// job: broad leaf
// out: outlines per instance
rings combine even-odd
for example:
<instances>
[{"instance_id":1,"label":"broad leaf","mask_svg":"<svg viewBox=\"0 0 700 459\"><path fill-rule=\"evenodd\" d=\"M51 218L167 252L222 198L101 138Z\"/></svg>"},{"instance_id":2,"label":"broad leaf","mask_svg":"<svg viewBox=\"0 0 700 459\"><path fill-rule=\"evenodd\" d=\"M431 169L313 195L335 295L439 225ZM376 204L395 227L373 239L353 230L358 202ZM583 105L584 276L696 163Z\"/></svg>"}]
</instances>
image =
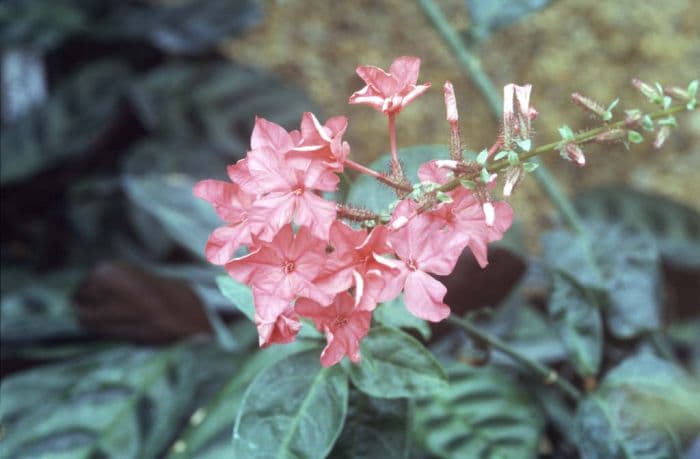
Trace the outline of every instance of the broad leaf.
<instances>
[{"instance_id":1,"label":"broad leaf","mask_svg":"<svg viewBox=\"0 0 700 459\"><path fill-rule=\"evenodd\" d=\"M116 11L107 25L110 34L119 37L125 36L134 39L145 38L156 47L166 52L177 54L199 54L212 51L225 40L240 34L261 21L262 15L261 5L252 0L181 0L174 2L157 3L143 2L128 4Z\"/></svg>"},{"instance_id":2,"label":"broad leaf","mask_svg":"<svg viewBox=\"0 0 700 459\"><path fill-rule=\"evenodd\" d=\"M393 300L379 305L373 314L373 319L378 323L388 327L408 329L417 331L426 340L430 339L431 335L431 331L427 322L409 313L405 306L403 295L401 295Z\"/></svg>"},{"instance_id":3,"label":"broad leaf","mask_svg":"<svg viewBox=\"0 0 700 459\"><path fill-rule=\"evenodd\" d=\"M582 459L665 459L680 458L681 454L675 435L669 430L656 428L652 423L636 410L635 401L628 393L622 390L613 390L601 395L590 395L580 403L576 415L577 443Z\"/></svg>"},{"instance_id":4,"label":"broad leaf","mask_svg":"<svg viewBox=\"0 0 700 459\"><path fill-rule=\"evenodd\" d=\"M405 399L392 400L372 398L358 391L353 390L350 394L349 410L343 431L330 456L334 459L404 459L408 457L411 441L409 433L409 401Z\"/></svg>"},{"instance_id":5,"label":"broad leaf","mask_svg":"<svg viewBox=\"0 0 700 459\"><path fill-rule=\"evenodd\" d=\"M301 113L312 110L312 105L303 92L286 84L269 74L231 63L201 64L184 64L180 63L162 66L150 73L133 87L131 98L140 117L148 129L175 143L198 143L206 141L209 146L225 151L229 151L240 157L247 151L251 132L256 116L261 116L289 128L298 128Z\"/></svg>"},{"instance_id":6,"label":"broad leaf","mask_svg":"<svg viewBox=\"0 0 700 459\"><path fill-rule=\"evenodd\" d=\"M233 374L225 384L212 398L206 405L200 407L193 413L187 426L180 436L172 444L168 459L181 459L185 458L200 459L228 459L234 456L234 446L231 442L231 433L247 387L255 377L267 368L295 354L315 346L315 343L299 340L293 343L257 350L237 368L230 368Z\"/></svg>"},{"instance_id":7,"label":"broad leaf","mask_svg":"<svg viewBox=\"0 0 700 459\"><path fill-rule=\"evenodd\" d=\"M471 32L477 39L484 39L493 31L500 29L520 19L520 18L547 6L550 0L466 0L466 4L469 14L472 28Z\"/></svg>"},{"instance_id":8,"label":"broad leaf","mask_svg":"<svg viewBox=\"0 0 700 459\"><path fill-rule=\"evenodd\" d=\"M446 376L440 365L430 352L414 338L399 330L387 327L372 328L366 338L361 343L362 362L358 365L349 365L350 376L354 385L363 392L374 397L385 398L417 397L427 395L443 389L446 385Z\"/></svg>"},{"instance_id":9,"label":"broad leaf","mask_svg":"<svg viewBox=\"0 0 700 459\"><path fill-rule=\"evenodd\" d=\"M496 367L476 368L454 362L447 367L450 384L432 396L416 400L415 431L424 447L431 453L442 458L470 457L489 458L513 458L524 459L537 457L537 448L542 428L541 415L529 398L509 376Z\"/></svg>"},{"instance_id":10,"label":"broad leaf","mask_svg":"<svg viewBox=\"0 0 700 459\"><path fill-rule=\"evenodd\" d=\"M358 205L376 212L387 211L390 204L397 199L394 190L370 177L361 174L351 186L347 196L348 203ZM421 164L434 159L449 159L449 153L445 145L422 145L400 149L398 153L405 174L411 182L418 183L417 172ZM373 169L380 172L387 172L389 168L390 155L384 155L368 166Z\"/></svg>"},{"instance_id":11,"label":"broad leaf","mask_svg":"<svg viewBox=\"0 0 700 459\"><path fill-rule=\"evenodd\" d=\"M552 292L548 302L548 312L559 335L578 373L583 376L593 376L597 374L601 364L603 341L603 327L597 300L593 294L581 287L578 283L565 273L555 273Z\"/></svg>"},{"instance_id":12,"label":"broad leaf","mask_svg":"<svg viewBox=\"0 0 700 459\"><path fill-rule=\"evenodd\" d=\"M125 92L131 76L131 70L121 62L105 60L86 66L60 85L44 104L38 105L23 116L9 123L3 123L2 130L3 134L0 138L0 180L4 183L16 181L51 167L66 159L85 154L108 130L110 121L116 112L120 96Z\"/></svg>"},{"instance_id":13,"label":"broad leaf","mask_svg":"<svg viewBox=\"0 0 700 459\"><path fill-rule=\"evenodd\" d=\"M577 209L587 221L609 225L613 224L621 226L628 234L642 234L654 239L665 262L683 268L700 268L700 213L695 209L659 195L651 194L620 186L610 186L577 193L575 203Z\"/></svg>"},{"instance_id":14,"label":"broad leaf","mask_svg":"<svg viewBox=\"0 0 700 459\"><path fill-rule=\"evenodd\" d=\"M175 348L158 351L126 347L117 350L100 353L67 363L42 367L8 378L2 384L2 415L5 426L3 449L8 457L19 458L55 457L88 458L124 458L145 459L157 457L166 445L174 429L183 419L187 405L194 395L194 357L184 348Z\"/></svg>"},{"instance_id":15,"label":"broad leaf","mask_svg":"<svg viewBox=\"0 0 700 459\"><path fill-rule=\"evenodd\" d=\"M255 308L253 296L251 288L238 282L230 277L230 276L217 276L216 281L219 289L224 296L234 304L237 309L241 312L252 322L254 322Z\"/></svg>"},{"instance_id":16,"label":"broad leaf","mask_svg":"<svg viewBox=\"0 0 700 459\"><path fill-rule=\"evenodd\" d=\"M644 332L657 329L660 323L660 306L661 282L658 261L658 252L652 239L639 234L627 234L620 227L610 226L589 225L587 235L578 236L563 230L558 230L547 233L543 238L544 258L551 267L565 272L594 294L602 295L603 305L606 310L606 322L615 336L621 338L631 338Z\"/></svg>"},{"instance_id":17,"label":"broad leaf","mask_svg":"<svg viewBox=\"0 0 700 459\"><path fill-rule=\"evenodd\" d=\"M341 432L346 415L348 399L348 385L347 376L339 366L321 368L317 349L295 355L277 363L256 377L247 389L240 408L233 432L234 457L253 459L294 458L325 458Z\"/></svg>"}]
</instances>

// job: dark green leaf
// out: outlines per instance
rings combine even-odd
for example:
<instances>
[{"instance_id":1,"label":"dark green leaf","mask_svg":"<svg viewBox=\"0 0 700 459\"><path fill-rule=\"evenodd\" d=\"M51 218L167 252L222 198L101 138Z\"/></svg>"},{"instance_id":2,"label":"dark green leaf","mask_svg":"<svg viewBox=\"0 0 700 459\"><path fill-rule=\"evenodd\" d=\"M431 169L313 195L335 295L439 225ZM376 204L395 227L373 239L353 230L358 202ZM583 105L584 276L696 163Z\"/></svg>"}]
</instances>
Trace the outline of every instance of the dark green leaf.
<instances>
[{"instance_id":1,"label":"dark green leaf","mask_svg":"<svg viewBox=\"0 0 700 459\"><path fill-rule=\"evenodd\" d=\"M578 438L577 446L583 459L672 459L681 457L676 438L671 431L658 429L635 409L635 400L623 390L613 390L601 395L590 395L579 404L576 416L576 426Z\"/></svg>"},{"instance_id":2,"label":"dark green leaf","mask_svg":"<svg viewBox=\"0 0 700 459\"><path fill-rule=\"evenodd\" d=\"M178 54L200 54L214 49L225 40L240 34L261 21L262 15L261 5L253 0L181 0L176 2L155 3L143 2L122 8L110 20L111 34L118 37L145 38L156 47L166 52Z\"/></svg>"},{"instance_id":3,"label":"dark green leaf","mask_svg":"<svg viewBox=\"0 0 700 459\"><path fill-rule=\"evenodd\" d=\"M5 423L3 449L9 457L17 458L58 457L85 458L105 457L142 459L155 458L167 444L173 431L183 419L186 407L194 394L194 356L183 347L157 351L128 347L101 353L63 364L46 366L8 378L0 388L2 392L2 417Z\"/></svg>"},{"instance_id":4,"label":"dark green leaf","mask_svg":"<svg viewBox=\"0 0 700 459\"><path fill-rule=\"evenodd\" d=\"M311 350L288 358L275 364L256 377L246 391L236 421L233 434L234 456L249 459L298 458L325 458L341 432L347 410L348 396L347 376L339 366L321 368L318 350Z\"/></svg>"},{"instance_id":5,"label":"dark green leaf","mask_svg":"<svg viewBox=\"0 0 700 459\"><path fill-rule=\"evenodd\" d=\"M347 196L348 202L376 212L386 211L391 203L397 199L394 190L370 177L361 174L352 185ZM421 164L434 159L449 159L449 153L446 145L423 145L400 149L398 154L405 174L411 182L418 183L417 172ZM390 155L384 155L372 163L369 167L380 172L387 172L389 168Z\"/></svg>"},{"instance_id":6,"label":"dark green leaf","mask_svg":"<svg viewBox=\"0 0 700 459\"><path fill-rule=\"evenodd\" d=\"M469 14L472 27L472 32L474 36L480 39L486 38L491 32L507 26L512 23L529 14L543 8L548 5L549 0L466 0L466 4Z\"/></svg>"},{"instance_id":7,"label":"dark green leaf","mask_svg":"<svg viewBox=\"0 0 700 459\"><path fill-rule=\"evenodd\" d=\"M409 329L417 331L426 340L430 339L431 331L427 322L416 317L407 310L403 299L403 295L401 295L393 300L379 305L373 314L373 319L378 323L388 327Z\"/></svg>"},{"instance_id":8,"label":"dark green leaf","mask_svg":"<svg viewBox=\"0 0 700 459\"><path fill-rule=\"evenodd\" d=\"M57 47L68 36L82 29L88 19L75 2L66 0L6 0L0 3L0 41L3 45L3 49L11 47L17 47L30 48L38 50L47 50Z\"/></svg>"},{"instance_id":9,"label":"dark green leaf","mask_svg":"<svg viewBox=\"0 0 700 459\"><path fill-rule=\"evenodd\" d=\"M11 123L3 123L0 141L0 181L4 183L16 181L51 167L68 158L84 154L92 147L108 129L108 124L115 114L120 97L125 91L131 75L130 69L120 62L105 60L85 67L70 78L62 83L46 102Z\"/></svg>"},{"instance_id":10,"label":"dark green leaf","mask_svg":"<svg viewBox=\"0 0 700 459\"><path fill-rule=\"evenodd\" d=\"M307 97L300 91L283 83L278 79L268 74L230 63L202 64L179 64L164 65L149 74L133 88L131 97L139 115L148 129L162 135L174 143L184 142L195 143L205 142L218 149L232 152L240 158L248 148L250 135L256 116L262 116L288 128L297 127L302 113L313 108Z\"/></svg>"},{"instance_id":11,"label":"dark green leaf","mask_svg":"<svg viewBox=\"0 0 700 459\"><path fill-rule=\"evenodd\" d=\"M700 214L697 210L659 195L651 194L620 186L608 186L587 191L577 194L575 204L577 209L587 221L608 225L613 224L621 226L626 233L646 235L654 240L665 262L674 266L697 269L700 265Z\"/></svg>"},{"instance_id":12,"label":"dark green leaf","mask_svg":"<svg viewBox=\"0 0 700 459\"><path fill-rule=\"evenodd\" d=\"M601 295L606 313L606 321L613 334L620 338L631 338L644 332L657 329L660 324L660 306L661 283L657 249L653 241L642 234L628 234L620 227L608 225L602 226L592 224L587 227L588 233L581 237L562 230L548 232L543 239L544 258L552 268L565 272L594 294Z\"/></svg>"},{"instance_id":13,"label":"dark green leaf","mask_svg":"<svg viewBox=\"0 0 700 459\"><path fill-rule=\"evenodd\" d=\"M524 392L501 370L494 367L476 368L454 362L447 367L450 384L432 396L416 400L415 421L416 434L426 449L440 458L513 458L524 459L537 457L537 448L542 428L541 415Z\"/></svg>"},{"instance_id":14,"label":"dark green leaf","mask_svg":"<svg viewBox=\"0 0 700 459\"><path fill-rule=\"evenodd\" d=\"M348 414L343 431L330 456L334 459L407 459L410 448L410 439L408 425L409 419L408 400L402 399L393 400L373 398L353 389L350 393L350 401Z\"/></svg>"},{"instance_id":15,"label":"dark green leaf","mask_svg":"<svg viewBox=\"0 0 700 459\"><path fill-rule=\"evenodd\" d=\"M235 368L231 367L233 375L206 405L199 407L193 414L187 427L173 444L168 459L181 459L185 458L200 459L213 459L217 458L226 459L234 457L234 446L231 442L231 433L247 387L260 372L274 364L302 351L307 350L316 344L311 342L299 340L283 346L276 346L255 351L243 364Z\"/></svg>"},{"instance_id":16,"label":"dark green leaf","mask_svg":"<svg viewBox=\"0 0 700 459\"><path fill-rule=\"evenodd\" d=\"M602 321L596 297L583 288L569 276L563 273L554 273L553 290L548 302L548 312L559 335L577 371L583 376L593 376L597 374L601 364L603 341Z\"/></svg>"},{"instance_id":17,"label":"dark green leaf","mask_svg":"<svg viewBox=\"0 0 700 459\"><path fill-rule=\"evenodd\" d=\"M255 308L252 292L250 287L240 283L228 276L217 276L216 282L222 294L229 300L252 322L254 322Z\"/></svg>"},{"instance_id":18,"label":"dark green leaf","mask_svg":"<svg viewBox=\"0 0 700 459\"><path fill-rule=\"evenodd\" d=\"M14 347L51 338L66 338L83 334L73 312L71 299L74 289L85 273L80 270L65 269L61 272L41 277L27 273L31 278L30 282L23 287L11 290L4 286L2 300L0 304L0 333L3 345L3 352L13 351Z\"/></svg>"},{"instance_id":19,"label":"dark green leaf","mask_svg":"<svg viewBox=\"0 0 700 459\"><path fill-rule=\"evenodd\" d=\"M362 362L358 365L351 365L349 371L353 384L363 392L374 397L385 398L416 397L430 394L441 389L446 386L446 377L440 365L430 352L414 338L399 330L386 327L372 328L361 344Z\"/></svg>"}]
</instances>

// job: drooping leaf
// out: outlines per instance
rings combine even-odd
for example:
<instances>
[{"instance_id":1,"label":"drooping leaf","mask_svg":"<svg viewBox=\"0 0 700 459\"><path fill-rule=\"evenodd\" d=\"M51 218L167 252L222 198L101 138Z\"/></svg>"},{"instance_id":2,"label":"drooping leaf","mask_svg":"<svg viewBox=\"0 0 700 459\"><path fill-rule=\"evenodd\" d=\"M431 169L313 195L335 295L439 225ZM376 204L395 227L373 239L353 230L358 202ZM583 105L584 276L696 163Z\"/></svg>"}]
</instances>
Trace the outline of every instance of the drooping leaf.
<instances>
[{"instance_id":1,"label":"drooping leaf","mask_svg":"<svg viewBox=\"0 0 700 459\"><path fill-rule=\"evenodd\" d=\"M466 5L469 13L472 33L477 39L485 39L494 31L503 28L525 16L547 6L550 0L466 0Z\"/></svg>"},{"instance_id":2,"label":"drooping leaf","mask_svg":"<svg viewBox=\"0 0 700 459\"><path fill-rule=\"evenodd\" d=\"M26 273L31 280L18 288L11 289L5 285L0 306L0 335L2 339L3 353L12 353L21 351L30 345L44 340L74 337L84 335L73 311L71 297L84 272L78 269L68 269L41 277ZM3 277L12 275L3 271Z\"/></svg>"},{"instance_id":3,"label":"drooping leaf","mask_svg":"<svg viewBox=\"0 0 700 459\"><path fill-rule=\"evenodd\" d=\"M587 234L578 236L563 230L556 230L548 233L543 237L544 257L550 267L565 272L572 277L582 286L596 295L600 295L606 310L605 319L614 336L621 338L630 338L644 332L657 329L660 324L660 308L661 283L658 252L652 239L640 234L626 234L621 228L614 226L600 226L591 224L587 228Z\"/></svg>"},{"instance_id":4,"label":"drooping leaf","mask_svg":"<svg viewBox=\"0 0 700 459\"><path fill-rule=\"evenodd\" d=\"M393 400L373 398L353 389L350 393L349 410L343 431L329 457L336 459L406 459L410 450L409 413L408 400L402 399Z\"/></svg>"},{"instance_id":5,"label":"drooping leaf","mask_svg":"<svg viewBox=\"0 0 700 459\"><path fill-rule=\"evenodd\" d=\"M104 60L84 67L69 79L63 82L44 104L38 105L23 116L13 121L2 125L3 134L0 138L0 179L3 183L14 182L51 167L63 161L86 153L109 128L109 123L115 114L119 99L124 92L131 76L131 70L119 61Z\"/></svg>"},{"instance_id":6,"label":"drooping leaf","mask_svg":"<svg viewBox=\"0 0 700 459\"><path fill-rule=\"evenodd\" d=\"M3 48L7 47L30 48L37 50L49 50L59 45L67 36L83 29L88 19L84 13L73 1L67 0L5 0L0 5L0 40L3 44Z\"/></svg>"},{"instance_id":7,"label":"drooping leaf","mask_svg":"<svg viewBox=\"0 0 700 459\"><path fill-rule=\"evenodd\" d=\"M537 457L537 448L542 428L541 415L530 399L506 373L495 367L484 367L476 368L454 362L447 366L450 384L431 396L417 399L415 411L415 429L418 439L429 452L441 458L469 457L490 458L513 458L524 459Z\"/></svg>"},{"instance_id":8,"label":"drooping leaf","mask_svg":"<svg viewBox=\"0 0 700 459\"><path fill-rule=\"evenodd\" d=\"M361 391L371 396L382 398L418 397L433 393L445 387L447 379L440 365L428 350L411 336L399 330L387 327L372 328L366 338L361 342L362 363L358 365L351 365L349 371L353 384Z\"/></svg>"},{"instance_id":9,"label":"drooping leaf","mask_svg":"<svg viewBox=\"0 0 700 459\"><path fill-rule=\"evenodd\" d=\"M588 291L583 288L573 279L565 273L555 273L552 292L548 302L548 309L549 315L578 373L583 376L592 376L597 374L601 364L603 343L603 332L602 321L596 297Z\"/></svg>"},{"instance_id":10,"label":"drooping leaf","mask_svg":"<svg viewBox=\"0 0 700 459\"><path fill-rule=\"evenodd\" d=\"M308 341L299 340L283 346L278 346L257 350L239 366L231 369L232 375L225 384L206 405L200 407L193 413L187 426L184 430L172 444L168 459L182 459L186 458L197 459L226 459L234 457L234 446L231 442L231 433L247 387L255 377L267 368L295 354L315 347L316 344Z\"/></svg>"},{"instance_id":11,"label":"drooping leaf","mask_svg":"<svg viewBox=\"0 0 700 459\"><path fill-rule=\"evenodd\" d=\"M238 157L242 157L249 146L250 135L256 115L263 117L289 128L297 128L303 111L312 111L312 105L303 92L286 84L270 74L231 63L184 64L178 63L162 66L150 73L132 89L131 99L136 107L138 114L148 129L175 143L187 142L196 144L205 141L212 147L231 152Z\"/></svg>"},{"instance_id":12,"label":"drooping leaf","mask_svg":"<svg viewBox=\"0 0 700 459\"><path fill-rule=\"evenodd\" d=\"M424 339L428 340L431 336L431 331L429 325L423 320L416 317L408 312L404 304L403 295L401 295L393 300L379 305L373 314L373 319L378 323L388 327L408 329L417 331Z\"/></svg>"},{"instance_id":13,"label":"drooping leaf","mask_svg":"<svg viewBox=\"0 0 700 459\"><path fill-rule=\"evenodd\" d=\"M166 52L174 54L200 54L213 51L217 45L244 32L262 20L262 10L260 4L252 0L241 0L233 2L228 0L179 0L174 2L156 3L142 1L137 3L128 4L115 11L104 26L109 29L108 35L136 39L146 39L154 46Z\"/></svg>"},{"instance_id":14,"label":"drooping leaf","mask_svg":"<svg viewBox=\"0 0 700 459\"><path fill-rule=\"evenodd\" d=\"M243 457L251 459L294 458L325 458L341 432L346 417L348 398L348 383L346 373L338 366L321 368L318 349L298 354L278 362L257 376L246 390L236 421L233 433L234 457Z\"/></svg>"},{"instance_id":15,"label":"drooping leaf","mask_svg":"<svg viewBox=\"0 0 700 459\"><path fill-rule=\"evenodd\" d=\"M351 204L359 205L372 211L379 212L388 210L389 205L398 198L392 189L368 176L360 175L351 186L347 196L347 201ZM400 149L398 153L406 177L413 183L418 183L417 172L421 164L434 159L449 159L449 153L446 145L422 145ZM384 155L368 166L373 169L380 172L387 172L389 168L389 155Z\"/></svg>"},{"instance_id":16,"label":"drooping leaf","mask_svg":"<svg viewBox=\"0 0 700 459\"><path fill-rule=\"evenodd\" d=\"M577 445L582 459L667 459L680 458L681 454L675 436L671 431L658 429L635 409L635 400L622 390L612 390L604 394L590 395L579 404L576 416L578 439Z\"/></svg>"},{"instance_id":17,"label":"drooping leaf","mask_svg":"<svg viewBox=\"0 0 700 459\"><path fill-rule=\"evenodd\" d=\"M647 193L620 186L609 186L577 193L575 203L577 209L587 221L618 225L622 227L624 232L632 234L643 234L655 240L664 261L675 266L691 268L698 268L700 264L700 214L697 210L656 194Z\"/></svg>"},{"instance_id":18,"label":"drooping leaf","mask_svg":"<svg viewBox=\"0 0 700 459\"><path fill-rule=\"evenodd\" d=\"M2 392L2 416L5 426L3 449L8 457L19 458L56 457L89 458L124 458L145 459L157 457L166 445L174 429L181 421L194 390L194 357L183 347L158 351L140 348L125 347L116 350L99 353L66 363L42 367L8 378L0 388Z\"/></svg>"}]
</instances>

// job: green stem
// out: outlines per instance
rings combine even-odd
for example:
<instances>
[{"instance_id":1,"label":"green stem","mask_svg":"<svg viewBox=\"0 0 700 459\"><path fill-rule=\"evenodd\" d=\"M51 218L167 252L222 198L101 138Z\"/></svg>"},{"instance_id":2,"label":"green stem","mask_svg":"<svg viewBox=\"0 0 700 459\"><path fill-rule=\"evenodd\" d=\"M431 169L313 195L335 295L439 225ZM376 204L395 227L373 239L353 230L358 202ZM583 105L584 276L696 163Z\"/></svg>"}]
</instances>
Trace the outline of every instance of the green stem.
<instances>
[{"instance_id":1,"label":"green stem","mask_svg":"<svg viewBox=\"0 0 700 459\"><path fill-rule=\"evenodd\" d=\"M520 353L498 338L482 331L469 320L452 315L448 317L448 321L459 326L467 332L472 338L483 341L492 347L507 355L517 362L526 367L536 374L546 384L554 384L570 397L574 400L578 401L581 397L580 391L566 380L559 377L558 373L554 370Z\"/></svg>"}]
</instances>

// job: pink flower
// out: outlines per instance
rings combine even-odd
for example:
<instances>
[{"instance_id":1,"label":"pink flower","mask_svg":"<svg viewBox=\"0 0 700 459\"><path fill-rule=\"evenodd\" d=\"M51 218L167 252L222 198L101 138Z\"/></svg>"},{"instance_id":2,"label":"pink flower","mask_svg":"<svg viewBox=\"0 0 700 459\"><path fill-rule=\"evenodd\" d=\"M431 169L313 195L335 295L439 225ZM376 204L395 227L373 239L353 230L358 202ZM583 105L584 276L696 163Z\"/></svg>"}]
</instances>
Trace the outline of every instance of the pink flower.
<instances>
[{"instance_id":1,"label":"pink flower","mask_svg":"<svg viewBox=\"0 0 700 459\"><path fill-rule=\"evenodd\" d=\"M388 115L397 114L406 106L430 87L430 83L416 85L420 66L420 59L416 57L404 56L396 59L391 65L388 73L378 67L370 66L359 66L355 72L364 80L366 86L352 95L349 100L349 104L366 104Z\"/></svg>"},{"instance_id":2,"label":"pink flower","mask_svg":"<svg viewBox=\"0 0 700 459\"><path fill-rule=\"evenodd\" d=\"M206 258L213 264L222 265L228 262L239 247L253 243L253 234L248 219L248 213L251 207L254 197L242 191L236 184L213 180L204 180L197 183L192 191L194 195L211 203L219 216L227 225L216 229L210 236L205 249Z\"/></svg>"},{"instance_id":3,"label":"pink flower","mask_svg":"<svg viewBox=\"0 0 700 459\"><path fill-rule=\"evenodd\" d=\"M293 165L299 160L311 160L320 161L333 172L342 172L344 168L344 163L350 151L349 143L341 141L348 125L347 118L343 116L337 116L327 120L325 125L321 125L317 118L311 112L305 112L302 118L301 125L301 140L288 155L288 159Z\"/></svg>"},{"instance_id":4,"label":"pink flower","mask_svg":"<svg viewBox=\"0 0 700 459\"><path fill-rule=\"evenodd\" d=\"M322 304L329 304L334 296L327 293L314 284L314 279L322 270L326 261L325 242L313 236L307 228L301 227L295 236L291 226L287 224L281 228L272 241L268 243L263 242L257 250L247 255L233 260L226 264L226 269L230 276L242 283L253 286L254 295L266 292L284 300L291 301L298 296L310 298ZM265 306L255 295L255 304L258 311L264 310Z\"/></svg>"},{"instance_id":5,"label":"pink flower","mask_svg":"<svg viewBox=\"0 0 700 459\"><path fill-rule=\"evenodd\" d=\"M321 364L326 367L336 364L346 355L355 363L360 363L360 342L368 333L371 321L371 312L356 309L351 295L347 293L342 293L337 296L330 306L322 306L312 300L304 299L298 300L295 306L296 313L312 319L318 330L325 332L327 343L321 355Z\"/></svg>"},{"instance_id":6,"label":"pink flower","mask_svg":"<svg viewBox=\"0 0 700 459\"><path fill-rule=\"evenodd\" d=\"M259 195L251 210L250 217L251 225L259 234L260 239L270 241L281 227L293 221L299 225L309 228L316 237L327 241L330 227L336 216L336 204L317 196L316 191L333 191L337 188L338 177L334 174L328 175L327 170L314 162L307 162L306 169L302 170L290 167L283 156L267 148L262 148L248 153L247 166Z\"/></svg>"},{"instance_id":7,"label":"pink flower","mask_svg":"<svg viewBox=\"0 0 700 459\"><path fill-rule=\"evenodd\" d=\"M441 321L450 314L450 308L442 302L446 292L445 286L428 274L447 275L453 270L461 251L463 241L447 231L442 231L443 221L435 218L429 213L418 213L399 229L390 234L389 241L399 259L405 264L406 274L404 285L404 297L407 308L413 314L422 319L435 322ZM417 205L413 201L403 200L397 207L394 213L395 218L413 214Z\"/></svg>"},{"instance_id":8,"label":"pink flower","mask_svg":"<svg viewBox=\"0 0 700 459\"><path fill-rule=\"evenodd\" d=\"M254 295L256 303L256 311L254 319L259 337L259 347L265 347L271 344L281 344L293 341L301 327L297 314L292 307L290 301L279 298L272 294L254 289Z\"/></svg>"}]
</instances>

